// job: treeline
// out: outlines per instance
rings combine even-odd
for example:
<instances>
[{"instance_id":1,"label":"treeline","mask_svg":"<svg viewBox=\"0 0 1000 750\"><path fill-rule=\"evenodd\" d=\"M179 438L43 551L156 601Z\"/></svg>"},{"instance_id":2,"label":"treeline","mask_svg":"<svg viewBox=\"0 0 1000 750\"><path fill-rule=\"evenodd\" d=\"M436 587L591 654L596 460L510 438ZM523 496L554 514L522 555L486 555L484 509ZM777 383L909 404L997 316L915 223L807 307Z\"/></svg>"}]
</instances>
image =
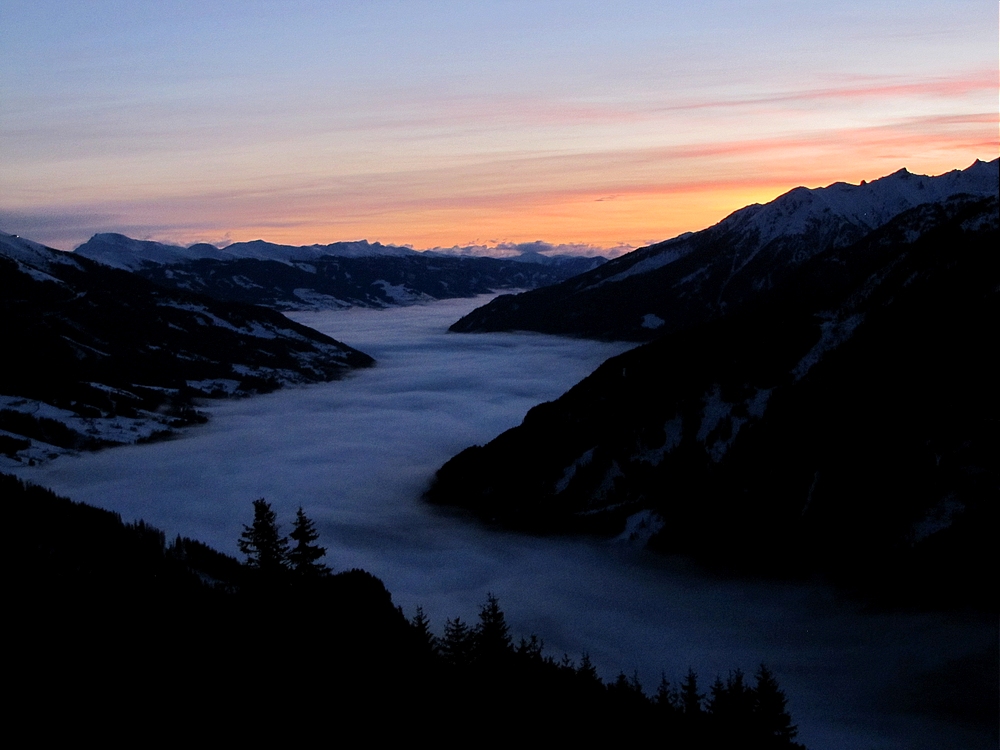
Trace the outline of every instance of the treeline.
<instances>
[{"instance_id":1,"label":"treeline","mask_svg":"<svg viewBox=\"0 0 1000 750\"><path fill-rule=\"evenodd\" d=\"M630 726L645 725L681 747L725 746L728 741L752 748L802 748L793 741L797 731L787 710L786 699L772 672L762 663L751 686L740 669L732 671L724 682L719 676L706 692L701 691L697 675L692 668L676 686L663 675L653 695L647 694L636 673L630 678L622 672L614 681L603 682L586 652L577 664L566 654L559 660L545 654L539 637L521 638L515 645L497 598L489 593L474 626L457 617L446 621L442 637L434 636L421 607L411 621L424 652L438 659L452 684L462 689L459 694L473 696L467 708L474 711L483 703L498 705L514 696L517 703L555 708L566 714L589 716L591 729L602 727L602 716L611 719L603 728L612 729L619 720Z\"/></svg>"},{"instance_id":2,"label":"treeline","mask_svg":"<svg viewBox=\"0 0 1000 750\"><path fill-rule=\"evenodd\" d=\"M474 736L511 739L539 736L561 739L619 738L623 732L651 733L669 747L798 747L783 693L768 668L761 666L751 682L738 670L704 690L693 670L674 686L665 679L650 696L635 676L602 682L586 654L578 663L546 655L537 636L513 640L497 598L489 594L474 625L454 617L435 635L421 609L408 620L378 578L359 570L333 574L319 562L323 553L313 524L300 509L288 538L281 536L276 516L264 499L254 503L254 517L239 541L245 564L186 537L168 541L162 532L143 523L125 524L116 514L71 501L7 475L0 475L0 495L6 515L9 641L20 658L11 660L8 682L16 688L11 712L32 718L39 739L71 726L74 737L128 735L132 737L189 736L193 731L227 740L288 742L325 736L363 738L432 736L438 741L467 741ZM58 723L41 719L58 714Z\"/></svg>"}]
</instances>

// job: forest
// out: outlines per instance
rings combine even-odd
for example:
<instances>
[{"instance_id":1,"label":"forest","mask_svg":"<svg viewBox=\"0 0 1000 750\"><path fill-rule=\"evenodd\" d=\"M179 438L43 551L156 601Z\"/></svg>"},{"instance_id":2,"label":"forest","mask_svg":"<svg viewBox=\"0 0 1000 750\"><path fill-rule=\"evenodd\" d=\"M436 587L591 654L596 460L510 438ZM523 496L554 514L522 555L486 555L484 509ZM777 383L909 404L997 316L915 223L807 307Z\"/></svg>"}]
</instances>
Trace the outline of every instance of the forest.
<instances>
[{"instance_id":1,"label":"forest","mask_svg":"<svg viewBox=\"0 0 1000 750\"><path fill-rule=\"evenodd\" d=\"M12 597L13 642L25 657L13 663L9 677L20 686L13 708L34 718L55 711L66 721L38 723L41 735L73 727L74 736L111 736L132 726L182 736L194 731L244 739L306 737L323 723L337 736L365 716L385 716L387 722L361 727L373 736L408 736L420 729L456 740L487 731L491 737L613 738L636 732L658 737L669 747L800 748L783 691L766 665L760 664L751 678L737 668L707 684L692 670L675 682L666 676L650 691L633 675L602 681L587 655L554 657L536 635L513 636L497 598L487 592L475 622L450 617L437 635L421 608L407 618L379 579L360 569L332 573L321 561L324 551L313 523L300 508L287 537L282 535L276 514L264 498L253 502L253 517L238 541L243 563L187 537L167 540L163 532L142 522L124 523L117 514L74 502L9 475L0 475L0 495L9 514L7 588Z\"/></svg>"}]
</instances>

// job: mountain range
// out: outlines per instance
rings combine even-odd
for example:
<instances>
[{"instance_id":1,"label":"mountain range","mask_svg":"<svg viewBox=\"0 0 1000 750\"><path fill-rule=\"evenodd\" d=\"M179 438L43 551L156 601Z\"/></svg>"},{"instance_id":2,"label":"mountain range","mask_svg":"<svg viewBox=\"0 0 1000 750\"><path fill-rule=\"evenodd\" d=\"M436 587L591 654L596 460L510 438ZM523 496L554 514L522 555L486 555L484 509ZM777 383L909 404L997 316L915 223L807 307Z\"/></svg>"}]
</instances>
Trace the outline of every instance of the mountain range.
<instances>
[{"instance_id":1,"label":"mountain range","mask_svg":"<svg viewBox=\"0 0 1000 750\"><path fill-rule=\"evenodd\" d=\"M878 590L881 599L909 598L994 604L997 578L991 562L1000 486L998 372L993 351L999 336L998 163L979 164L933 179L898 173L866 185L794 190L769 204L742 209L712 228L647 248L552 288L499 299L465 317L452 330L520 328L655 340L612 359L556 401L531 409L520 426L457 455L440 469L426 496L432 502L469 508L486 521L538 532L591 531L640 539L661 552L689 555L728 570L828 575L850 586ZM663 322L643 328L641 312Z\"/></svg>"},{"instance_id":2,"label":"mountain range","mask_svg":"<svg viewBox=\"0 0 1000 750\"><path fill-rule=\"evenodd\" d=\"M126 269L163 287L203 293L220 300L246 302L283 310L334 309L351 306L381 307L484 294L500 289L528 289L556 283L601 265L605 258L542 254L530 251L508 258L461 256L358 241L296 247L255 240L219 248L205 243L184 247L99 233L75 250L76 254L115 268Z\"/></svg>"},{"instance_id":3,"label":"mountain range","mask_svg":"<svg viewBox=\"0 0 1000 750\"><path fill-rule=\"evenodd\" d=\"M977 161L966 169L932 177L911 174L904 169L880 179L858 185L839 183L816 189L798 187L764 205L756 204L740 209L713 226L628 253L593 270L553 286L514 295L504 295L465 316L451 328L458 332L521 330L609 339L646 341L731 313L745 304L768 294L810 258L825 251L849 247L908 209L962 195L985 197L996 194L999 159L988 163Z\"/></svg>"},{"instance_id":4,"label":"mountain range","mask_svg":"<svg viewBox=\"0 0 1000 750\"><path fill-rule=\"evenodd\" d=\"M182 425L205 420L193 409L196 398L235 396L271 391L284 385L335 380L353 368L371 366L372 358L269 309L237 302L223 302L187 291L166 289L129 272L102 265L79 255L55 250L16 236L0 233L0 285L5 333L3 341L7 364L0 372L0 453L15 461L44 459L62 451L149 440Z\"/></svg>"}]
</instances>

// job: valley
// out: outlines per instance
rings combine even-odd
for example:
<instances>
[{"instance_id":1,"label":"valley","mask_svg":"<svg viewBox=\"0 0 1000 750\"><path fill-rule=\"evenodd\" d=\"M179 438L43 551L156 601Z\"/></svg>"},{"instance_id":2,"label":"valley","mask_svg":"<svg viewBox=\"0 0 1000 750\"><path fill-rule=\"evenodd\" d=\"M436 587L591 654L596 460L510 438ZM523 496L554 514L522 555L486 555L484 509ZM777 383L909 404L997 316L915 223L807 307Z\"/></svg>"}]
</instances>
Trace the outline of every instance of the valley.
<instances>
[{"instance_id":1,"label":"valley","mask_svg":"<svg viewBox=\"0 0 1000 750\"><path fill-rule=\"evenodd\" d=\"M708 679L738 666L749 672L766 660L789 695L789 707L808 748L982 747L986 737L941 711L927 711L912 686L948 683L970 662L989 661L996 629L991 617L972 614L907 614L869 611L821 587L711 577L677 560L652 556L624 540L529 536L483 527L463 514L430 507L419 499L438 466L468 443L483 443L518 422L532 405L555 398L609 357L631 346L528 334L446 334L447 326L483 299L450 301L388 310L352 310L294 314L298 320L375 357L378 364L334 383L294 387L249 399L218 401L206 406L210 422L184 431L178 440L65 457L15 473L69 497L120 512L127 521L141 517L172 534L189 535L234 555L241 526L250 520L250 501L265 496L286 520L300 503L315 520L334 570L362 567L381 578L408 616L423 605L437 633L455 613L471 618L488 590L499 597L515 634L538 633L549 652L577 659L586 650L605 679L616 669L637 670L647 690L656 684L661 670L676 676L692 666Z\"/></svg>"}]
</instances>

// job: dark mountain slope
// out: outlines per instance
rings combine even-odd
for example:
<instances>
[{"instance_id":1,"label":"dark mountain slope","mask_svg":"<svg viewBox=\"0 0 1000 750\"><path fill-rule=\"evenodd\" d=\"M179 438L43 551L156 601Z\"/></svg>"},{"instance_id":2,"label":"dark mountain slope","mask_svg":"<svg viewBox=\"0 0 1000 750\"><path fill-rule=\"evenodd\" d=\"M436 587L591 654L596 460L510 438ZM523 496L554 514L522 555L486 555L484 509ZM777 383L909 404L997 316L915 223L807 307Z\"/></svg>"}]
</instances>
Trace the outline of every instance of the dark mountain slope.
<instances>
[{"instance_id":1,"label":"dark mountain slope","mask_svg":"<svg viewBox=\"0 0 1000 750\"><path fill-rule=\"evenodd\" d=\"M926 596L978 598L976 592L954 582L963 567L983 568L993 544L998 487L998 372L992 356L1000 322L997 200L955 200L913 209L853 246L824 252L803 265L780 288L734 315L684 330L612 359L558 400L531 410L522 424L485 446L468 449L443 466L427 496L433 501L472 508L484 518L532 530L594 529L618 533L629 516L648 509L657 549L694 555L718 565L783 572L820 570L853 584L875 585L898 573L901 587L927 584ZM978 594L993 603L996 588Z\"/></svg>"},{"instance_id":2,"label":"dark mountain slope","mask_svg":"<svg viewBox=\"0 0 1000 750\"><path fill-rule=\"evenodd\" d=\"M563 256L551 257L531 253L519 258L457 257L361 243L337 243L325 246L292 247L263 242L241 243L220 249L205 244L182 248L110 234L98 234L74 252L115 267L125 268L164 287L203 293L220 300L245 302L286 310L335 308L350 306L379 307L484 294L500 289L529 289L556 283L602 264L605 259Z\"/></svg>"},{"instance_id":3,"label":"dark mountain slope","mask_svg":"<svg viewBox=\"0 0 1000 750\"><path fill-rule=\"evenodd\" d=\"M333 574L271 573L240 563L196 541L179 537L168 544L162 532L143 523L124 524L116 514L60 498L50 491L0 473L0 505L5 511L4 584L7 635L16 648L5 664L6 683L14 687L7 706L38 737L129 737L212 737L254 745L315 742L316 722L303 717L334 717L328 731L349 740L372 735L411 740L415 734L431 734L449 746L467 743L469 735L503 716L502 726L491 728L491 737L514 741L530 735L575 740L619 737L622 725L662 739L672 747L800 748L785 698L772 673L761 664L755 679L716 685L708 702L690 672L684 701L676 687L649 698L635 680L604 683L586 658L578 668L544 655L537 637L515 645L496 597L489 596L474 626L450 620L442 638L435 638L422 615L408 622L380 580L359 569ZM539 725L538 716L558 716L558 722Z\"/></svg>"},{"instance_id":4,"label":"dark mountain slope","mask_svg":"<svg viewBox=\"0 0 1000 750\"><path fill-rule=\"evenodd\" d=\"M931 178L902 171L860 186L839 183L820 189L797 188L765 205L752 205L738 211L712 227L637 250L559 285L516 295L501 296L457 321L450 329L457 332L526 330L600 338L644 341L719 317L769 293L806 260L826 250L848 247L904 211L961 194L984 197L998 194L1000 160L989 163L977 162L967 169Z\"/></svg>"},{"instance_id":5,"label":"dark mountain slope","mask_svg":"<svg viewBox=\"0 0 1000 750\"><path fill-rule=\"evenodd\" d=\"M5 332L6 365L0 372L0 430L7 431L6 442L22 437L69 449L135 441L197 417L190 408L194 397L240 395L269 391L287 384L319 382L338 378L352 368L372 365L372 358L268 309L237 303L225 303L187 292L166 290L132 274L8 235L0 235L0 292ZM4 453L15 453L14 444L5 444Z\"/></svg>"}]
</instances>

